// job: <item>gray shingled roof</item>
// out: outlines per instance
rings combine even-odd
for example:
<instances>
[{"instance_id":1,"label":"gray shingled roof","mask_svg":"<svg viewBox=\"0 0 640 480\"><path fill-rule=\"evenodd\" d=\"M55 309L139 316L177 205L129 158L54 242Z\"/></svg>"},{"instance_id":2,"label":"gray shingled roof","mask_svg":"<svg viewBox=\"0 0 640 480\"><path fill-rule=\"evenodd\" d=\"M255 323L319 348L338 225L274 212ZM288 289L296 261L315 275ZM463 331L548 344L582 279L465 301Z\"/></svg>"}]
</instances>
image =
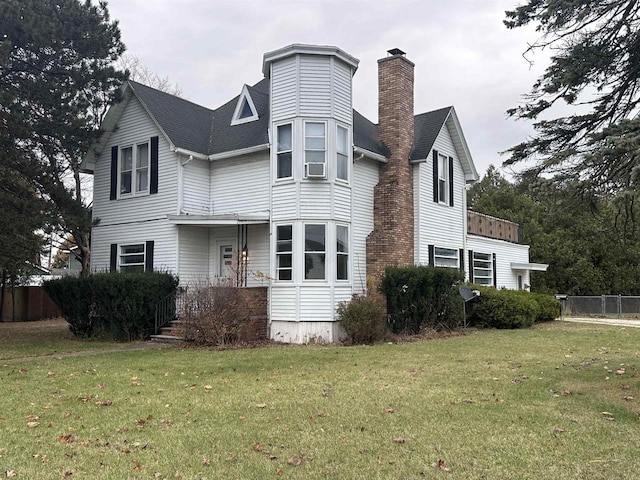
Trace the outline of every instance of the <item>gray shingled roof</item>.
<instances>
[{"instance_id":1,"label":"gray shingled roof","mask_svg":"<svg viewBox=\"0 0 640 480\"><path fill-rule=\"evenodd\" d=\"M421 160L426 159L430 152L437 137L448 117L450 112L453 107L449 106L444 108L420 114L414 117L414 148L411 155L411 160Z\"/></svg>"},{"instance_id":2,"label":"gray shingled roof","mask_svg":"<svg viewBox=\"0 0 640 480\"><path fill-rule=\"evenodd\" d=\"M136 95L155 119L175 147L182 148L195 152L207 154L214 111L173 95L166 93L133 81L128 82Z\"/></svg>"},{"instance_id":3,"label":"gray shingled roof","mask_svg":"<svg viewBox=\"0 0 640 480\"><path fill-rule=\"evenodd\" d=\"M354 145L368 151L388 157L390 153L387 147L383 143L378 140L378 126L367 119L354 109L353 112L353 141Z\"/></svg>"},{"instance_id":4,"label":"gray shingled roof","mask_svg":"<svg viewBox=\"0 0 640 480\"><path fill-rule=\"evenodd\" d=\"M181 148L206 155L215 154L268 144L269 112L269 79L264 79L253 86L247 87L256 108L259 120L231 126L231 122L239 97L237 96L218 108L213 110L133 81L129 82L132 89L158 123L175 147ZM437 136L446 120L452 107L446 107L441 109L416 115L414 122L415 145L410 160L421 160L428 156ZM378 126L367 119L358 112L353 109L353 135L354 145L368 151L389 157L389 150L378 138Z\"/></svg>"},{"instance_id":5,"label":"gray shingled roof","mask_svg":"<svg viewBox=\"0 0 640 480\"><path fill-rule=\"evenodd\" d=\"M230 126L232 119L238 101L239 95L214 111L214 116L211 131L211 139L207 154L214 154L262 145L269 144L268 130L269 126L269 82L266 78L252 87L247 88L254 103L259 119L251 122Z\"/></svg>"}]
</instances>

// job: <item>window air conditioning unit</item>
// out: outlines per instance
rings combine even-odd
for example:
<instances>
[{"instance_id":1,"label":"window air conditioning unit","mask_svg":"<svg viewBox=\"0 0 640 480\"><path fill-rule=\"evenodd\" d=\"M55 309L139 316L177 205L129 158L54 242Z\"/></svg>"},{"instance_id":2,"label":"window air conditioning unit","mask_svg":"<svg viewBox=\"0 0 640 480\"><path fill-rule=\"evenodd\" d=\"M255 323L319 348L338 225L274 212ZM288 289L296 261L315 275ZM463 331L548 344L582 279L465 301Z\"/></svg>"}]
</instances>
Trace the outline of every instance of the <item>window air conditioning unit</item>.
<instances>
[{"instance_id":1,"label":"window air conditioning unit","mask_svg":"<svg viewBox=\"0 0 640 480\"><path fill-rule=\"evenodd\" d=\"M306 163L307 169L307 178L326 178L325 163Z\"/></svg>"}]
</instances>

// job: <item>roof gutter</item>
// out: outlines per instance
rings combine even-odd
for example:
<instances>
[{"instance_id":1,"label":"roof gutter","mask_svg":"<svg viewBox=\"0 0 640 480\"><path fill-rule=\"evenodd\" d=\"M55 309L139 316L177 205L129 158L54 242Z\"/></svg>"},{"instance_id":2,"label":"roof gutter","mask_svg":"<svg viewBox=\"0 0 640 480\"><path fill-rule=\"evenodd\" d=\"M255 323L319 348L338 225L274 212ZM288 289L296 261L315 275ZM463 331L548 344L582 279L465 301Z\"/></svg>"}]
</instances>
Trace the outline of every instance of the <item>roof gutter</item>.
<instances>
[{"instance_id":1,"label":"roof gutter","mask_svg":"<svg viewBox=\"0 0 640 480\"><path fill-rule=\"evenodd\" d=\"M172 150L176 153L181 154L202 160L208 160L208 157L205 155L185 149L177 147Z\"/></svg>"},{"instance_id":2,"label":"roof gutter","mask_svg":"<svg viewBox=\"0 0 640 480\"><path fill-rule=\"evenodd\" d=\"M354 146L354 152L375 160L385 163L388 163L388 159L384 155L378 154L362 148L360 147Z\"/></svg>"},{"instance_id":3,"label":"roof gutter","mask_svg":"<svg viewBox=\"0 0 640 480\"><path fill-rule=\"evenodd\" d=\"M270 149L270 144L266 143L268 144L264 144L251 147L214 154L210 155L206 158L211 161L223 159L260 152L266 150Z\"/></svg>"}]
</instances>

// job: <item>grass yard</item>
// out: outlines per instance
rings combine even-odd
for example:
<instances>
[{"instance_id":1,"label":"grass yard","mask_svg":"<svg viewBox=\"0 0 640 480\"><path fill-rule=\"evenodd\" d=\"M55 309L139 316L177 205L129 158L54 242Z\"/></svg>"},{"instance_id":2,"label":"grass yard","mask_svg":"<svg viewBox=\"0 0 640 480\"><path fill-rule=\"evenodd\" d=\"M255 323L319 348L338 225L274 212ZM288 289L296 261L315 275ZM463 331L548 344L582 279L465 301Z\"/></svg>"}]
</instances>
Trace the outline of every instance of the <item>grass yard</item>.
<instances>
[{"instance_id":1,"label":"grass yard","mask_svg":"<svg viewBox=\"0 0 640 480\"><path fill-rule=\"evenodd\" d=\"M0 476L21 479L282 479L547 479L631 479L640 476L640 376L640 329L555 322L524 331L480 331L446 339L370 347L279 346L249 350L215 351L173 348L65 356L55 342L56 356L10 359L11 337L1 338L0 383ZM92 349L93 342L76 342L71 350ZM41 354L53 353L44 344L40 344Z\"/></svg>"}]
</instances>

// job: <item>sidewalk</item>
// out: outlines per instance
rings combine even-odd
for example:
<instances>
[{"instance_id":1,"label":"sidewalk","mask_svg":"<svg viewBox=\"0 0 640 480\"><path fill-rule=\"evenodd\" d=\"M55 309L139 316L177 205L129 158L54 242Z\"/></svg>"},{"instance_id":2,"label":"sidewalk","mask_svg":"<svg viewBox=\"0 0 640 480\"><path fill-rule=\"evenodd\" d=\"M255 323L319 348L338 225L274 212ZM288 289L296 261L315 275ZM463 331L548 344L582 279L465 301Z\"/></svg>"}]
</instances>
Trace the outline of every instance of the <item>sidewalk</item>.
<instances>
[{"instance_id":1,"label":"sidewalk","mask_svg":"<svg viewBox=\"0 0 640 480\"><path fill-rule=\"evenodd\" d=\"M627 320L623 319L601 318L592 318L570 317L564 317L562 320L558 319L556 321L572 322L577 323L587 323L608 325L629 327L640 328L640 320Z\"/></svg>"}]
</instances>

